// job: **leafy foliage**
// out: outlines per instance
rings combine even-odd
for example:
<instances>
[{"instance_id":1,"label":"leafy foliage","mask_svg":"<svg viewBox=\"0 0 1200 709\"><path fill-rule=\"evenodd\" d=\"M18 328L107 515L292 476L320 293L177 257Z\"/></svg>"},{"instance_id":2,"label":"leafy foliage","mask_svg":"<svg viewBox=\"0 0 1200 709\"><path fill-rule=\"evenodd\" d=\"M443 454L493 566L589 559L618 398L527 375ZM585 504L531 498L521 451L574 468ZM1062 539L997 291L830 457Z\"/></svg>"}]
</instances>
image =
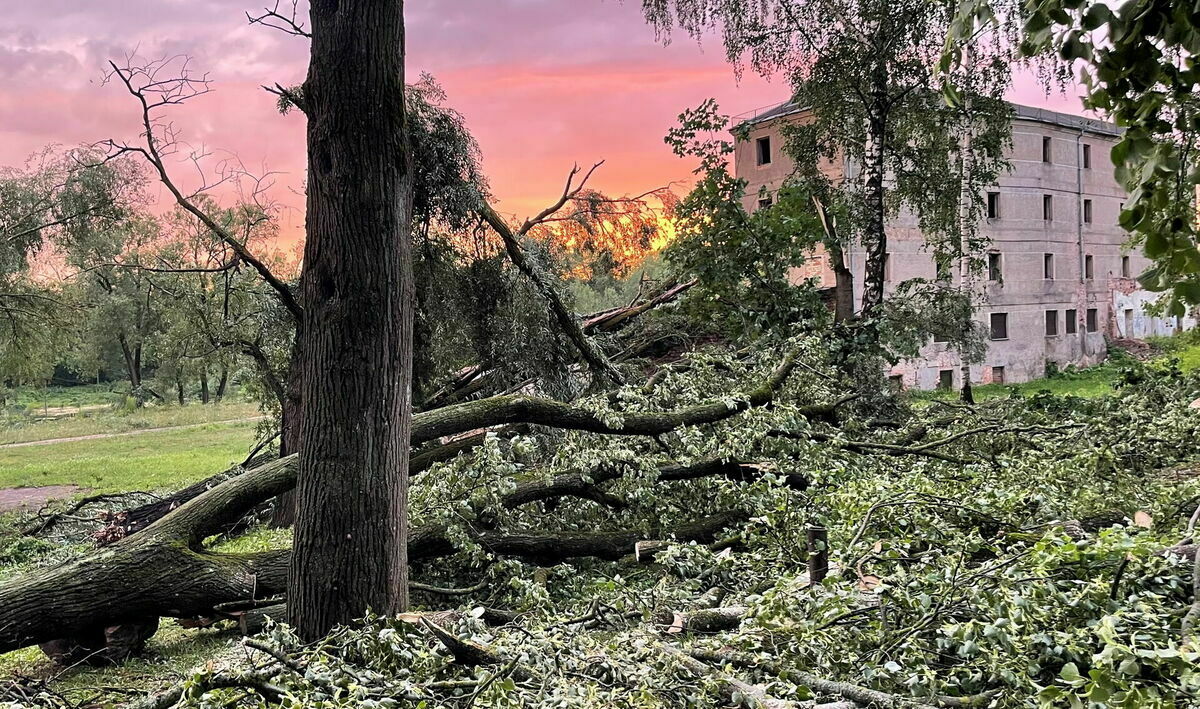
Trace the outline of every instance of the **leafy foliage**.
<instances>
[{"instance_id":1,"label":"leafy foliage","mask_svg":"<svg viewBox=\"0 0 1200 709\"><path fill-rule=\"evenodd\" d=\"M782 75L790 81L799 120L789 120L787 149L796 164L798 182L843 217L838 247L862 243L868 262L862 290L864 312L883 302L883 262L887 249L885 221L904 210L914 215L934 254L949 258L969 257L983 248L975 229L983 209L983 191L1008 166L1002 155L1010 137L1010 111L1001 98L1010 80L1006 49L999 37L983 35L964 38L972 51L970 65L957 72L938 74L938 60L957 2L908 1L776 0L748 3L643 0L646 17L664 36L676 25L697 39L710 28L720 31L729 62L739 67L745 58L760 75ZM941 100L938 89L946 84L968 99L951 105Z\"/></svg>"},{"instance_id":2,"label":"leafy foliage","mask_svg":"<svg viewBox=\"0 0 1200 709\"><path fill-rule=\"evenodd\" d=\"M676 237L664 252L665 260L685 277L698 279L701 287L688 301L697 320L716 320L730 336L753 336L799 319L810 320L809 326L829 320L812 284L801 288L794 283L796 271L822 256L813 251L823 236L807 191L797 187L784 187L771 206L749 214L743 205L747 181L730 175L727 159L733 148L729 141L705 137L727 131L728 121L711 98L698 108L684 112L665 140L679 157L697 159L699 182L674 208Z\"/></svg>"},{"instance_id":3,"label":"leafy foliage","mask_svg":"<svg viewBox=\"0 0 1200 709\"><path fill-rule=\"evenodd\" d=\"M806 364L771 409L754 409L723 424L678 430L654 440L536 432L487 444L414 480L414 525L443 524L462 550L454 557L414 568L415 579L439 586L480 586L445 623L456 637L486 645L495 664L463 665L418 622L376 617L314 645L300 645L285 627L276 627L261 639L305 668L301 674L280 669L270 681L286 690L283 706L374 707L426 702L425 706L702 707L721 702L722 684L683 665L661 650L666 643L731 658L721 668L784 700L836 699L811 678L838 680L927 703L970 697L993 707L1042 705L1170 707L1200 691L1199 656L1180 634L1180 622L1192 600L1190 562L1167 550L1180 540L1200 494L1192 442L1200 431L1200 414L1188 404L1200 395L1200 378L1165 363L1131 363L1111 396L1088 400L1044 394L991 401L973 409L942 403L896 410L883 422L874 408L851 404L836 427L798 415L800 405L835 397L844 386L828 370L828 342L810 338L794 342ZM732 545L673 544L649 563L577 560L543 569L494 555L476 543L473 530L554 534L630 528L651 540L673 525L728 508L749 511L748 521L731 530ZM777 356L771 347L749 356L698 352L652 387L584 400L614 420L627 411L671 408L752 387ZM617 465L625 474L601 488L619 507L577 497L504 509L500 501L517 483L544 480L567 470L604 472ZM252 690L204 690L207 676L250 667L240 649L190 678L185 706L269 706ZM712 458L758 461L758 480L708 478L665 483L654 479L660 463L687 464ZM714 606L744 609L737 627L710 634L671 633L657 618ZM820 584L809 584L805 535L812 524L828 528L832 574ZM489 628L484 608L516 612L511 623ZM784 474L808 478L805 489L786 486ZM437 609L447 600L435 594L417 597ZM254 651L255 667L270 659Z\"/></svg>"}]
</instances>

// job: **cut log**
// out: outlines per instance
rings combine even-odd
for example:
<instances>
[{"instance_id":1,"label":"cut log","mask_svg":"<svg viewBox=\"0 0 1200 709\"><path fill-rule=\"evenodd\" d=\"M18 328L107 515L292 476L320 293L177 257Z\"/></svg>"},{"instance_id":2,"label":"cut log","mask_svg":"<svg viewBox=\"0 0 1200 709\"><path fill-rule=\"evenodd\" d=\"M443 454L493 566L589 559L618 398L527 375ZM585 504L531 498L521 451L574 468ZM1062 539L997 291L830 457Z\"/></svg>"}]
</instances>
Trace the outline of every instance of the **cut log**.
<instances>
[{"instance_id":1,"label":"cut log","mask_svg":"<svg viewBox=\"0 0 1200 709\"><path fill-rule=\"evenodd\" d=\"M652 622L665 632L671 634L712 633L737 629L748 612L746 607L738 606L692 610L681 612L666 610L656 612L652 618Z\"/></svg>"}]
</instances>

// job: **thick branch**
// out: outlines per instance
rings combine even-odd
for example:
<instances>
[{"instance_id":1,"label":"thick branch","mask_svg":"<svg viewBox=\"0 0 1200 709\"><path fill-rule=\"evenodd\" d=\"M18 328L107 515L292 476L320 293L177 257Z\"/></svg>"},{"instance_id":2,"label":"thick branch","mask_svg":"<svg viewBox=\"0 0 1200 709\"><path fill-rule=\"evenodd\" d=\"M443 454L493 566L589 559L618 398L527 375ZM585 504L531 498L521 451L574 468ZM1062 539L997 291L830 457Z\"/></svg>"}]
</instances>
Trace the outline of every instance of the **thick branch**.
<instances>
[{"instance_id":1,"label":"thick branch","mask_svg":"<svg viewBox=\"0 0 1200 709\"><path fill-rule=\"evenodd\" d=\"M542 273L528 261L519 242L519 238L489 204L484 204L481 210L481 216L493 228L503 241L510 259L517 268L529 278L549 304L553 315L566 336L572 341L591 370L596 374L617 385L623 384L623 378L599 348L584 332L579 322L566 306L556 288L547 281Z\"/></svg>"},{"instance_id":2,"label":"thick branch","mask_svg":"<svg viewBox=\"0 0 1200 709\"><path fill-rule=\"evenodd\" d=\"M797 364L797 354L789 353L767 380L743 399L710 401L670 412L627 412L615 414L616 420L609 420L593 412L561 402L520 395L500 396L455 405L418 414L413 417L412 442L418 444L441 437L502 424L522 423L616 435L659 435L682 427L717 422L734 416L748 409L769 404ZM807 417L828 417L843 403L852 399L852 394L833 403L810 406L801 410L800 414Z\"/></svg>"}]
</instances>

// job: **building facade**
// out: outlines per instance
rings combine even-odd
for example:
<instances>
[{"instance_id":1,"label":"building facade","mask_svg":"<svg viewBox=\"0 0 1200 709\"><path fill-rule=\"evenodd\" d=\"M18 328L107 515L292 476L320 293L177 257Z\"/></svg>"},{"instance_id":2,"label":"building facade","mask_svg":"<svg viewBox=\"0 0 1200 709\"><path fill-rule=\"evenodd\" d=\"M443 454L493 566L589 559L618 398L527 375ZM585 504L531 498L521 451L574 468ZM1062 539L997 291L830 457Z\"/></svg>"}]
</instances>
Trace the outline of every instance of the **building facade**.
<instances>
[{"instance_id":1,"label":"building facade","mask_svg":"<svg viewBox=\"0 0 1200 709\"><path fill-rule=\"evenodd\" d=\"M1120 135L1115 125L1098 120L1018 105L1013 107L1012 143L1007 156L1012 168L986 193L986 217L978 229L989 241L984 270L973 287L977 317L989 337L985 362L970 367L971 383L1015 383L1043 377L1048 367L1088 366L1105 359L1107 339L1166 335L1194 325L1193 320L1150 316L1145 308L1159 296L1141 289L1135 279L1150 263L1140 252L1126 248L1127 235L1117 222L1127 195L1115 179L1110 154ZM794 166L783 150L782 126L805 118L805 111L786 103L745 118L749 134L735 143L735 173L749 182L744 204L749 211L769 205ZM889 220L885 291L890 292L901 282L914 278L941 278L913 215L902 213ZM929 342L916 359L901 362L890 371L894 381L908 388L961 387L962 367L958 353L942 343ZM791 274L795 283L811 277L823 287L833 286L833 273L824 254L817 253L807 265ZM847 264L854 276L855 300L860 300L865 253L858 246L846 249ZM833 181L856 178L853 164L828 164L821 167Z\"/></svg>"}]
</instances>

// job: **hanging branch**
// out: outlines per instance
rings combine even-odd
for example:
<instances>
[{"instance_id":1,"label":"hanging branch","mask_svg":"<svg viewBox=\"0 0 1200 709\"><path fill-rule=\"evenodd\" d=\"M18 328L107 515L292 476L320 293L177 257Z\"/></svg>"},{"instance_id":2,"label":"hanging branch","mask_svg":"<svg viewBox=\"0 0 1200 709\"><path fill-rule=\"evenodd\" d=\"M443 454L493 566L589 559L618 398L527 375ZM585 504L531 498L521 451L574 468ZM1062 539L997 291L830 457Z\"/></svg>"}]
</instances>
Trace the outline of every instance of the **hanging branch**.
<instances>
[{"instance_id":1,"label":"hanging branch","mask_svg":"<svg viewBox=\"0 0 1200 709\"><path fill-rule=\"evenodd\" d=\"M190 196L185 194L172 179L165 165L164 156L172 153L178 142L173 126L161 122L154 114L157 109L181 104L211 91L207 75L196 77L188 70L188 58L182 58L182 65L177 76L162 77L163 70L181 57L173 57L137 66L131 64L121 67L110 60L111 71L105 78L106 82L116 77L140 105L144 145L132 145L111 140L102 142L108 149L108 160L127 154L139 154L147 161L180 207L194 216L233 250L242 261L250 265L273 290L299 327L303 320L303 310L291 288L274 274L266 264L252 253L235 236L192 201L194 195L216 185L206 184ZM193 163L200 156L192 155Z\"/></svg>"}]
</instances>

